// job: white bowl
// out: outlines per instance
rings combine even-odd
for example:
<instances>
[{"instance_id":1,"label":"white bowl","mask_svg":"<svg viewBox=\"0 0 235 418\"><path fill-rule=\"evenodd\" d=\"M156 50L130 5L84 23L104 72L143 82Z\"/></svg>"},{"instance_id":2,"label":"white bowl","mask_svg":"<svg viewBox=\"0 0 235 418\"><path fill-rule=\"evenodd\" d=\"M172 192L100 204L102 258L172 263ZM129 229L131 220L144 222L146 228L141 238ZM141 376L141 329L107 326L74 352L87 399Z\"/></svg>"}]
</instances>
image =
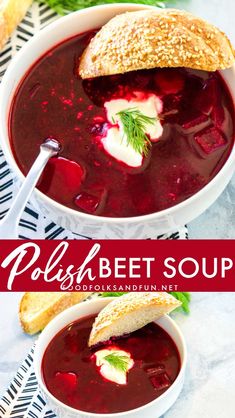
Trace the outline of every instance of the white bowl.
<instances>
[{"instance_id":1,"label":"white bowl","mask_svg":"<svg viewBox=\"0 0 235 418\"><path fill-rule=\"evenodd\" d=\"M79 212L56 202L36 189L31 198L32 203L35 207L57 223L66 228L92 238L154 238L159 234L173 231L197 217L211 205L223 191L233 175L235 164L235 146L222 168L212 181L196 194L183 202L171 208L155 213L138 217L116 218L100 217ZM28 70L44 53L57 44L77 34L103 26L111 18L119 13L147 8L148 6L133 4L110 4L85 9L61 18L44 29L35 36L19 51L6 72L1 85L0 104L1 119L0 124L0 131L1 145L7 160L17 177L23 180L24 176L17 165L9 143L8 126L9 111L12 99L18 85ZM231 69L221 72L235 101L235 66Z\"/></svg>"},{"instance_id":2,"label":"white bowl","mask_svg":"<svg viewBox=\"0 0 235 418\"><path fill-rule=\"evenodd\" d=\"M155 322L167 332L174 341L179 351L181 362L181 369L176 379L170 388L158 398L147 404L141 407L125 412L110 414L105 414L89 413L77 410L64 404L52 395L45 386L42 374L42 361L44 353L50 342L57 333L72 322L89 315L96 314L114 299L112 298L98 298L74 306L66 310L56 317L44 330L41 334L37 342L35 350L35 357L34 364L36 377L43 395L46 401L59 418L143 418L143 416L150 418L157 418L164 414L173 404L179 395L183 385L185 372L187 354L184 338L176 323L168 316L164 316Z\"/></svg>"}]
</instances>

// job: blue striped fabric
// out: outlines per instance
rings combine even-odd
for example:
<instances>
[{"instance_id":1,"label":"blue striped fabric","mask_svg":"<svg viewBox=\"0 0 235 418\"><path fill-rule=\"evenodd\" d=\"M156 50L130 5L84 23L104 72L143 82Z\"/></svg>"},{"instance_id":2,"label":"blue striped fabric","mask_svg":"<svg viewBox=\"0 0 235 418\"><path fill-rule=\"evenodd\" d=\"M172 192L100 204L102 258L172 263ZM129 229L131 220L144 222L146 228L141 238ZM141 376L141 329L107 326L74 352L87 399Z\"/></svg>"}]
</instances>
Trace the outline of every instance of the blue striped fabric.
<instances>
[{"instance_id":1,"label":"blue striped fabric","mask_svg":"<svg viewBox=\"0 0 235 418\"><path fill-rule=\"evenodd\" d=\"M0 418L56 418L55 413L48 408L45 401L38 388L38 384L35 375L33 366L34 346L20 367L13 380L3 397L0 400Z\"/></svg>"}]
</instances>

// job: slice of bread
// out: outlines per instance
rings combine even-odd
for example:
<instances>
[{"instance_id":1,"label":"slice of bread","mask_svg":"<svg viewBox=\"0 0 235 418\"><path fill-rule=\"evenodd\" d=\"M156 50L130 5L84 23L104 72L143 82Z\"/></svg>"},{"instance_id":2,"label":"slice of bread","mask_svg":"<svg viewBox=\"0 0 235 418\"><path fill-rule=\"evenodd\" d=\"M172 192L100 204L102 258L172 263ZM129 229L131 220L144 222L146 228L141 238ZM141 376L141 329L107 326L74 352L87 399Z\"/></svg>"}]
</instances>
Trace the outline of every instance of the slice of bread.
<instances>
[{"instance_id":1,"label":"slice of bread","mask_svg":"<svg viewBox=\"0 0 235 418\"><path fill-rule=\"evenodd\" d=\"M7 41L9 37L15 29L25 15L26 12L30 5L32 4L33 0L0 0L0 50Z\"/></svg>"},{"instance_id":2,"label":"slice of bread","mask_svg":"<svg viewBox=\"0 0 235 418\"><path fill-rule=\"evenodd\" d=\"M24 294L21 300L19 310L19 317L23 330L28 334L32 335L40 331L57 315L61 312L70 307L86 299L91 293L85 292L28 292Z\"/></svg>"},{"instance_id":3,"label":"slice of bread","mask_svg":"<svg viewBox=\"0 0 235 418\"><path fill-rule=\"evenodd\" d=\"M103 309L100 312L96 318L92 328L89 340L89 346L93 346L107 341L112 337L118 337L136 331L149 323L170 312L180 306L182 304L176 298L165 292L131 292L116 299L110 303Z\"/></svg>"},{"instance_id":4,"label":"slice of bread","mask_svg":"<svg viewBox=\"0 0 235 418\"><path fill-rule=\"evenodd\" d=\"M129 12L118 15L105 24L89 43L81 58L79 69L79 74L83 79L115 74L120 74L130 71L163 67L185 67L209 71L213 71L231 67L235 61L234 51L230 42L226 35L217 28L206 21L183 10L169 9L148 9L135 12Z\"/></svg>"}]
</instances>

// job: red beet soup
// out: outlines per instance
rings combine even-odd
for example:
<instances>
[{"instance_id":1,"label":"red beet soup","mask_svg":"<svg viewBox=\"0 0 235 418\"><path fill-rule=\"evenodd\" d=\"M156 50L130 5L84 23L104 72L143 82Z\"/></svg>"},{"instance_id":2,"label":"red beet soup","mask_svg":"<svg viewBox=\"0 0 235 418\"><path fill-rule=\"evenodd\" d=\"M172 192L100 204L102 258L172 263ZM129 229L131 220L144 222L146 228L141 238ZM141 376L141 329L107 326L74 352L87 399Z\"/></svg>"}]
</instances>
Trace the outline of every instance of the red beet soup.
<instances>
[{"instance_id":1,"label":"red beet soup","mask_svg":"<svg viewBox=\"0 0 235 418\"><path fill-rule=\"evenodd\" d=\"M95 316L89 316L69 325L57 334L50 343L45 352L42 363L43 379L48 389L57 399L73 408L88 412L105 414L127 411L144 405L159 397L172 385L180 371L180 358L176 345L169 335L157 324L152 323L137 331L127 336L110 341L101 347L102 349L115 347L130 354L134 362L133 367L129 370L126 384L122 385L108 381L100 374L94 359L94 352L101 348L92 349L88 348L88 339Z\"/></svg>"},{"instance_id":2,"label":"red beet soup","mask_svg":"<svg viewBox=\"0 0 235 418\"><path fill-rule=\"evenodd\" d=\"M27 173L38 153L40 145L46 137L54 137L61 141L63 148L59 158L53 158L47 166L38 186L41 191L58 202L70 208L94 215L113 217L129 217L143 215L163 210L187 199L206 185L219 171L228 157L234 143L234 108L229 92L219 72L196 71L183 68L169 68L137 71L120 75L103 77L82 81L78 75L79 57L95 32L89 32L65 41L52 49L37 61L22 81L14 97L10 115L9 128L12 148L17 162L23 173ZM149 152L139 167L132 167L117 159L105 151L102 140L110 127L104 103L116 99L124 99L130 101L138 96L146 99L152 95L159 99L162 107L159 116L163 131L159 139L153 142Z\"/></svg>"}]
</instances>

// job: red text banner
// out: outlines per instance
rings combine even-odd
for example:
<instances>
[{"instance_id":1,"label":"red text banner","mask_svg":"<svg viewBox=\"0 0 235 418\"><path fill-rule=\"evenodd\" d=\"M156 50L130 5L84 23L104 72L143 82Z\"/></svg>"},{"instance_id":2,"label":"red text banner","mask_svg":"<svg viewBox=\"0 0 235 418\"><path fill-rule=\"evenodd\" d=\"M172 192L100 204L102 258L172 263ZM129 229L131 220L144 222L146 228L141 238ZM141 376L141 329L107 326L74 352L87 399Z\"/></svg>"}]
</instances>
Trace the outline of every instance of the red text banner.
<instances>
[{"instance_id":1,"label":"red text banner","mask_svg":"<svg viewBox=\"0 0 235 418\"><path fill-rule=\"evenodd\" d=\"M183 240L173 241L127 240L73 241L20 241L2 240L0 244L0 291L89 291L93 292L118 291L235 291L235 240Z\"/></svg>"}]
</instances>

